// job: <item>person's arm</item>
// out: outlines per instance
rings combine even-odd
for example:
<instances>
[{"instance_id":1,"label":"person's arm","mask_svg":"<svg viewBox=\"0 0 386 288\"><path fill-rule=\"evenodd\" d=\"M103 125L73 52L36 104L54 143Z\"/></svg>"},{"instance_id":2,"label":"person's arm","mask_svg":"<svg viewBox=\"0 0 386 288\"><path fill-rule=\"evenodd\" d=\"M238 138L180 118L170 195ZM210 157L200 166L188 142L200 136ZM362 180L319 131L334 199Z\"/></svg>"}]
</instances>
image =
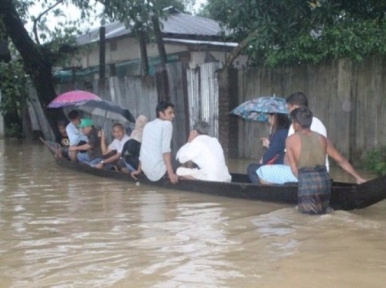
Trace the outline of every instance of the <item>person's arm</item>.
<instances>
[{"instance_id":1,"label":"person's arm","mask_svg":"<svg viewBox=\"0 0 386 288\"><path fill-rule=\"evenodd\" d=\"M139 162L138 169L134 171L131 173L131 177L133 177L136 181L137 179L137 177L140 173L141 175L142 170L141 166L142 168L141 162Z\"/></svg>"},{"instance_id":2,"label":"person's arm","mask_svg":"<svg viewBox=\"0 0 386 288\"><path fill-rule=\"evenodd\" d=\"M278 131L273 134L271 138L269 147L265 154L263 155L262 164L265 164L271 160L275 157L280 153L284 151L285 145L285 140L287 136L287 134L285 130L284 131Z\"/></svg>"},{"instance_id":3,"label":"person's arm","mask_svg":"<svg viewBox=\"0 0 386 288\"><path fill-rule=\"evenodd\" d=\"M295 156L294 149L294 145L296 145L295 137L294 135L289 137L286 140L286 161L287 163L290 167L292 172L296 178L298 177L298 173L297 162Z\"/></svg>"},{"instance_id":4,"label":"person's arm","mask_svg":"<svg viewBox=\"0 0 386 288\"><path fill-rule=\"evenodd\" d=\"M163 157L165 164L167 168L168 178L169 176L170 181L174 184L178 182L178 177L174 172L171 159L171 152L167 153L163 153Z\"/></svg>"},{"instance_id":5,"label":"person's arm","mask_svg":"<svg viewBox=\"0 0 386 288\"><path fill-rule=\"evenodd\" d=\"M188 152L190 144L191 143L186 143L179 149L176 155L176 159L182 164L183 164L191 160L188 156Z\"/></svg>"},{"instance_id":6,"label":"person's arm","mask_svg":"<svg viewBox=\"0 0 386 288\"><path fill-rule=\"evenodd\" d=\"M171 154L171 147L170 149L171 141L172 137L173 127L171 122L167 121L163 127L162 130L161 146L161 150L167 171L170 181L174 184L178 182L178 177L174 172L172 165Z\"/></svg>"},{"instance_id":7,"label":"person's arm","mask_svg":"<svg viewBox=\"0 0 386 288\"><path fill-rule=\"evenodd\" d=\"M108 147L107 148L106 141L104 130L101 130L100 132L101 150L103 155L105 155L109 153L110 151L110 146Z\"/></svg>"},{"instance_id":8,"label":"person's arm","mask_svg":"<svg viewBox=\"0 0 386 288\"><path fill-rule=\"evenodd\" d=\"M78 146L71 146L69 147L69 151L76 151L89 150L93 147L89 144L88 143Z\"/></svg>"},{"instance_id":9,"label":"person's arm","mask_svg":"<svg viewBox=\"0 0 386 288\"><path fill-rule=\"evenodd\" d=\"M108 164L116 162L120 157L122 155L119 153L117 153L112 156L106 159L104 159L99 163L95 165L95 169L96 168L102 169L105 164Z\"/></svg>"},{"instance_id":10,"label":"person's arm","mask_svg":"<svg viewBox=\"0 0 386 288\"><path fill-rule=\"evenodd\" d=\"M339 153L337 149L335 148L330 140L326 138L327 144L327 154L335 160L341 168L351 175L356 179L357 184L359 184L363 183L367 181L359 175L345 157Z\"/></svg>"}]
</instances>

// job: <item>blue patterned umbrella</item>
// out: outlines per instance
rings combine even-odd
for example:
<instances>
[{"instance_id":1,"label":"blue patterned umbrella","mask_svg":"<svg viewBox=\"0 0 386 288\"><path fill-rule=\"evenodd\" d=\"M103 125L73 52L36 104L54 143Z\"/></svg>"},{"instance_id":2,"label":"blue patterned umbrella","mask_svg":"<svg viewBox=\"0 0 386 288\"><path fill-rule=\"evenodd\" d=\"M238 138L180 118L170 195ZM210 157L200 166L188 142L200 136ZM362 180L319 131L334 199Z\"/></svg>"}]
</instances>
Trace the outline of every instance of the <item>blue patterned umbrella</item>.
<instances>
[{"instance_id":1,"label":"blue patterned umbrella","mask_svg":"<svg viewBox=\"0 0 386 288\"><path fill-rule=\"evenodd\" d=\"M273 96L263 96L261 97L247 101L237 107L231 111L231 113L240 116L245 119L254 121L265 122L268 120L267 113L272 113L289 114L286 106L286 102L284 98Z\"/></svg>"}]
</instances>

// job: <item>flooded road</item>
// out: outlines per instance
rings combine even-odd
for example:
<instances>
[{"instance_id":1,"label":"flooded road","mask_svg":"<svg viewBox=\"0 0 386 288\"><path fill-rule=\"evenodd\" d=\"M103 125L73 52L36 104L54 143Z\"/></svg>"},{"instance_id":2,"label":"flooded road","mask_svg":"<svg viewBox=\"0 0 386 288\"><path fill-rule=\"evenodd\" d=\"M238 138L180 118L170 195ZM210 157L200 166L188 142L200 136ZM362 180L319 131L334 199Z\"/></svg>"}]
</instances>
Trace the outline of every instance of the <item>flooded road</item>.
<instances>
[{"instance_id":1,"label":"flooded road","mask_svg":"<svg viewBox=\"0 0 386 288\"><path fill-rule=\"evenodd\" d=\"M286 205L231 199L184 192L158 189L98 178L57 167L41 145L0 140L0 287L235 287L331 287L386 287L386 200L363 210L351 212L338 211L322 216L308 216L297 213L294 208Z\"/></svg>"}]
</instances>

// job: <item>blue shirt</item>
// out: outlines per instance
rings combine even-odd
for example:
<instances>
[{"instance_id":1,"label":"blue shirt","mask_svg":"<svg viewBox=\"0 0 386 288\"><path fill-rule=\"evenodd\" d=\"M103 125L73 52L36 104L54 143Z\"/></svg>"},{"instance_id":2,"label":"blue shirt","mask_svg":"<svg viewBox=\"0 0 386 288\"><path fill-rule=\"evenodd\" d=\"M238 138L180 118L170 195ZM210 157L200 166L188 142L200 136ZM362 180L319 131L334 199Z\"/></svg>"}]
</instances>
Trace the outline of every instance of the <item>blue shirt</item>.
<instances>
[{"instance_id":1,"label":"blue shirt","mask_svg":"<svg viewBox=\"0 0 386 288\"><path fill-rule=\"evenodd\" d=\"M274 164L284 164L285 149L285 145L286 139L288 135L288 129L283 128L276 131L272 134L270 136L269 141L270 139L270 144L268 149L264 155L263 158L263 164L266 164L271 160L278 155L276 160L275 160Z\"/></svg>"},{"instance_id":2,"label":"blue shirt","mask_svg":"<svg viewBox=\"0 0 386 288\"><path fill-rule=\"evenodd\" d=\"M71 122L67 125L66 130L69 140L69 145L71 146L75 145L78 145L80 141L84 141L88 142L88 138Z\"/></svg>"}]
</instances>

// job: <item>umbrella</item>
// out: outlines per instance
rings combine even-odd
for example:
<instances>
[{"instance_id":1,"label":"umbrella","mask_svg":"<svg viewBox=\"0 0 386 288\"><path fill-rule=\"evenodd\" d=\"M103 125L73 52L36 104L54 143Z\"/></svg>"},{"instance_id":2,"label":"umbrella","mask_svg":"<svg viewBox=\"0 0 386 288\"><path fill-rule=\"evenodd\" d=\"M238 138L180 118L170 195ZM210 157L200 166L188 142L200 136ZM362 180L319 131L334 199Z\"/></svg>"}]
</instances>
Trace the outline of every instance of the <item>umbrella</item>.
<instances>
[{"instance_id":1,"label":"umbrella","mask_svg":"<svg viewBox=\"0 0 386 288\"><path fill-rule=\"evenodd\" d=\"M48 108L59 108L71 105L88 100L92 100L101 101L102 99L96 95L90 92L79 90L73 90L75 91L70 91L62 94L56 97L48 106Z\"/></svg>"},{"instance_id":2,"label":"umbrella","mask_svg":"<svg viewBox=\"0 0 386 288\"><path fill-rule=\"evenodd\" d=\"M246 120L250 120L262 122L266 122L268 118L267 117L267 113L274 113L289 114L286 106L286 102L284 98L273 96L263 96L261 97L247 101L237 107L231 111L231 113L240 116Z\"/></svg>"},{"instance_id":3,"label":"umbrella","mask_svg":"<svg viewBox=\"0 0 386 288\"><path fill-rule=\"evenodd\" d=\"M73 104L74 108L90 113L91 115L104 117L105 118L114 120L124 122L130 121L131 122L135 122L135 119L128 109L121 106L110 101L104 100L89 100L87 101L79 102L74 105Z\"/></svg>"}]
</instances>

